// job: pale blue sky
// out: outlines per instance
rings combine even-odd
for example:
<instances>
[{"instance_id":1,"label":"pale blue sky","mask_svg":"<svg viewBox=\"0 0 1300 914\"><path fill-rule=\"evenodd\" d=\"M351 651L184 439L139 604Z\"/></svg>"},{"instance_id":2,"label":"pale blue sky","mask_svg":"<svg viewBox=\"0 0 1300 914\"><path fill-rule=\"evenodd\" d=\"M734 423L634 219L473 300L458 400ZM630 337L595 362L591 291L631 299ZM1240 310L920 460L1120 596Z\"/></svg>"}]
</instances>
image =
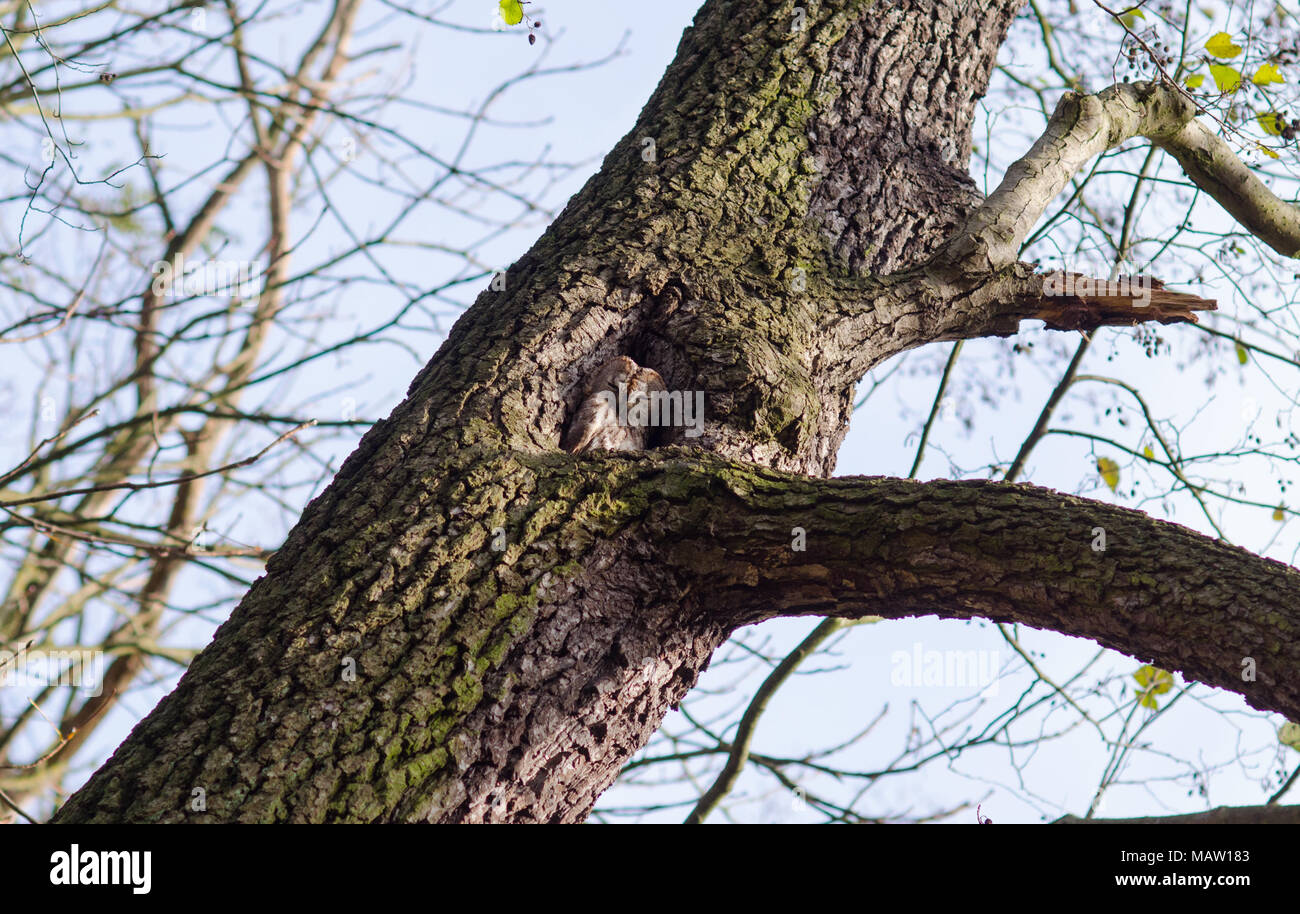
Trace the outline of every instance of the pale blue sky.
<instances>
[{"instance_id":1,"label":"pale blue sky","mask_svg":"<svg viewBox=\"0 0 1300 914\"><path fill-rule=\"evenodd\" d=\"M479 164L535 158L546 148L549 161L587 161L585 169L552 190L549 200L558 205L596 169L605 151L630 128L699 5L695 0L666 0L642 5L578 0L530 8L555 42L551 65L599 58L623 43L624 53L597 69L519 82L491 109L500 120L550 118L546 125L524 131L484 128L471 160ZM968 694L960 690L892 685L892 656L914 650L992 650L1015 669L990 706L999 712L1030 680L991 625L926 619L858 627L845 636L832 674L796 677L774 700L759 730L756 751L791 756L835 743L866 724L887 702L892 712L850 758L864 770L885 766L916 723L910 702L931 713ZM988 477L988 464L1010 461L1076 342L1072 336L1025 329L1021 341L1035 343L1031 353L1010 357L1011 340L968 342L955 379L952 405L938 424L920 476ZM1269 380L1254 363L1237 367L1230 348L1202 358L1231 360L1232 370L1206 384L1204 361L1182 368L1198 351L1199 337L1187 327L1161 330L1173 351L1149 360L1128 331L1100 331L1083 370L1124 379L1142 389L1154 414L1182 428L1181 445L1188 452L1214 449L1243 435L1257 408L1266 426L1295 392L1294 373ZM1095 732L1085 726L1039 749L1021 779L1013 766L1035 751L988 750L929 767L924 776L883 780L864 808L886 813L981 801L985 813L1004 823L1084 811L1106 759ZM363 48L397 41L413 53L403 96L457 109L483 101L496 83L542 53L548 42L530 48L521 31L487 37L418 28L374 5L358 43ZM917 436L950 344L938 344L913 353L856 415L839 459L838 474L903 475L911 465ZM1232 766L1211 781L1211 805L1260 802L1248 765L1266 765L1272 724L1247 715L1241 699L1217 693L1202 707L1184 708L1143 735L1174 757L1201 758L1208 767L1244 754L1250 764ZM352 407L368 418L386 415L439 341L431 322L408 336L411 351L362 349L302 372L278 395L293 403L310 398L321 416L336 416ZM1111 501L1094 468L1093 445L1080 438L1051 437L1034 452L1028 479L1036 483ZM1293 562L1295 521L1281 531L1261 509L1224 511L1222 526L1235 543ZM1120 816L1202 808L1180 783L1115 788L1104 814ZM165 151L187 163L220 147L230 126L199 107L177 112L172 124L189 132ZM1082 385L1064 402L1056 425L1126 434L1105 411L1113 403L1107 387ZM742 817L759 820L807 819L765 775L748 774L741 790L763 798L743 808ZM1057 635L1029 633L1026 643L1043 654L1043 669L1070 672L1096 651L1096 645ZM1009 156L1026 147L1037 112L997 110L994 182ZM415 107L394 119L443 157L455 155L462 134ZM476 251L484 265L503 267L532 244L544 222L534 217ZM95 741L108 750L158 698L158 688L128 696ZM377 228L387 218L361 187L349 187L335 201L357 230ZM477 235L471 220L405 224L403 237L451 243ZM726 665L705 675L701 688L727 691L705 704L732 707L758 679L736 685ZM454 259L414 250L394 260L408 276L426 269L432 281L443 280ZM1220 476L1245 482L1259 499L1276 498L1276 481L1256 465L1224 468ZM251 540L273 540L283 518L269 510L231 522ZM361 286L337 298L337 321L367 324L369 288ZM770 652L797 642L815 623L809 619L764 625ZM492 21L492 0L460 0L447 17L486 28ZM302 243L305 256L345 243L341 228L328 218ZM292 21L267 41L266 54L288 60L302 33ZM456 290L438 308L443 328L483 283ZM1205 531L1209 527L1188 499L1174 498L1169 517ZM6 365L5 372L23 395L30 392L35 365ZM648 799L642 791L616 788L601 801L602 808ZM1168 774L1173 768L1151 760L1136 767L1132 779ZM1095 455L1114 454L1123 468L1125 486L1139 471L1126 456L1096 445ZM337 466L353 446L350 439L319 455ZM1197 209L1208 227L1223 227L1223 216L1210 204ZM1109 654L1101 668L1131 672L1138 663ZM1221 285L1222 307L1229 314L1247 305ZM363 160L373 141L392 154L393 144L373 135L359 146ZM482 204L497 213L510 213L510 204L494 199ZM1159 504L1131 498L1123 502L1159 513ZM1057 710L1043 724L1048 731L1068 716ZM1168 257L1169 277L1190 266ZM1151 207L1153 235L1163 218L1160 206ZM305 230L317 214L299 213L296 224ZM329 142L346 143L347 131L334 129ZM4 455L20 451L23 442L10 438ZM1033 68L1023 51L1015 56L1017 67ZM672 810L654 818L679 820L685 811ZM666 725L680 731L680 715L672 714ZM977 143L987 150L988 134L977 131ZM1143 439L1127 434L1135 450ZM260 243L252 230L245 245Z\"/></svg>"}]
</instances>

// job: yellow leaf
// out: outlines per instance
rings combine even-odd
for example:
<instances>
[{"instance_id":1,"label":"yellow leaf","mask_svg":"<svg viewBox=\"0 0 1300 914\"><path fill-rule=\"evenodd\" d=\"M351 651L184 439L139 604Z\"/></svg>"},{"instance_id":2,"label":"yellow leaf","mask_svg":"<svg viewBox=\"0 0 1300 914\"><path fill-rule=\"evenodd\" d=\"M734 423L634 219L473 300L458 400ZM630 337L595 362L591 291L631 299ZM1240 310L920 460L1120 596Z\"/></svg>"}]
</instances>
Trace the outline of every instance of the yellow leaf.
<instances>
[{"instance_id":1,"label":"yellow leaf","mask_svg":"<svg viewBox=\"0 0 1300 914\"><path fill-rule=\"evenodd\" d=\"M1146 445L1143 449L1142 453L1145 458L1149 460L1154 460L1154 451L1150 445Z\"/></svg>"},{"instance_id":2,"label":"yellow leaf","mask_svg":"<svg viewBox=\"0 0 1300 914\"><path fill-rule=\"evenodd\" d=\"M1226 32L1219 32L1210 38L1205 45L1206 50L1215 57L1221 59L1231 59L1241 54L1243 49L1234 43L1230 34Z\"/></svg>"},{"instance_id":3,"label":"yellow leaf","mask_svg":"<svg viewBox=\"0 0 1300 914\"><path fill-rule=\"evenodd\" d=\"M1097 459L1096 463L1098 472L1111 490L1116 492L1119 482L1120 475L1118 463L1109 458L1103 457Z\"/></svg>"},{"instance_id":4,"label":"yellow leaf","mask_svg":"<svg viewBox=\"0 0 1300 914\"><path fill-rule=\"evenodd\" d=\"M523 20L523 12L520 0L500 0L499 7L502 18L507 25L517 25Z\"/></svg>"},{"instance_id":5,"label":"yellow leaf","mask_svg":"<svg viewBox=\"0 0 1300 914\"><path fill-rule=\"evenodd\" d=\"M1227 93L1234 91L1239 87L1242 81L1242 75L1237 69L1231 66L1211 63L1210 71L1220 92Z\"/></svg>"},{"instance_id":6,"label":"yellow leaf","mask_svg":"<svg viewBox=\"0 0 1300 914\"><path fill-rule=\"evenodd\" d=\"M1284 506L1280 505L1272 511L1272 520L1279 522L1283 522L1285 518Z\"/></svg>"},{"instance_id":7,"label":"yellow leaf","mask_svg":"<svg viewBox=\"0 0 1300 914\"><path fill-rule=\"evenodd\" d=\"M1239 342L1235 342L1235 348L1236 354L1239 364L1246 365L1249 360L1249 353L1245 346Z\"/></svg>"},{"instance_id":8,"label":"yellow leaf","mask_svg":"<svg viewBox=\"0 0 1300 914\"><path fill-rule=\"evenodd\" d=\"M1158 703L1155 696L1170 691L1174 684L1172 674L1167 671L1148 665L1144 665L1133 675L1139 685L1138 696L1140 706L1151 709L1158 709Z\"/></svg>"},{"instance_id":9,"label":"yellow leaf","mask_svg":"<svg viewBox=\"0 0 1300 914\"><path fill-rule=\"evenodd\" d=\"M1270 136L1280 136L1285 128L1286 123L1282 115L1276 112L1268 112L1257 115L1256 119L1263 131Z\"/></svg>"},{"instance_id":10,"label":"yellow leaf","mask_svg":"<svg viewBox=\"0 0 1300 914\"><path fill-rule=\"evenodd\" d=\"M1252 82L1257 85L1267 85L1273 83L1284 83L1284 79L1277 68L1272 64L1266 63L1261 65L1252 78Z\"/></svg>"},{"instance_id":11,"label":"yellow leaf","mask_svg":"<svg viewBox=\"0 0 1300 914\"><path fill-rule=\"evenodd\" d=\"M1300 726L1293 722L1287 721L1279 730L1279 742L1295 750L1300 751Z\"/></svg>"},{"instance_id":12,"label":"yellow leaf","mask_svg":"<svg viewBox=\"0 0 1300 914\"><path fill-rule=\"evenodd\" d=\"M1279 154L1263 144L1256 143L1257 148L1271 158L1276 159L1280 158Z\"/></svg>"},{"instance_id":13,"label":"yellow leaf","mask_svg":"<svg viewBox=\"0 0 1300 914\"><path fill-rule=\"evenodd\" d=\"M1168 691L1172 687L1173 681L1172 676L1168 671L1146 664L1139 668L1133 675L1138 684L1144 688L1161 694Z\"/></svg>"},{"instance_id":14,"label":"yellow leaf","mask_svg":"<svg viewBox=\"0 0 1300 914\"><path fill-rule=\"evenodd\" d=\"M1197 89L1204 83L1205 75L1198 73L1187 77L1185 81L1185 86L1189 89Z\"/></svg>"}]
</instances>

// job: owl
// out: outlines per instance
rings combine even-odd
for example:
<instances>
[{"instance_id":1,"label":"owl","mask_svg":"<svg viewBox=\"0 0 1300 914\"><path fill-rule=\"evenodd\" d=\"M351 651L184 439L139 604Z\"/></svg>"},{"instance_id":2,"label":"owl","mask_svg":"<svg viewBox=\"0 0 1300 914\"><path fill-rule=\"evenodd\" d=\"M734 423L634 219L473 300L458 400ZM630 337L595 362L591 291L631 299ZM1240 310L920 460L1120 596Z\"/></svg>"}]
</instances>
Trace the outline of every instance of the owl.
<instances>
[{"instance_id":1,"label":"owl","mask_svg":"<svg viewBox=\"0 0 1300 914\"><path fill-rule=\"evenodd\" d=\"M650 433L649 416L653 415L649 408L653 394L667 390L660 375L652 369L642 367L626 356L619 356L601 365L586 386L582 401L571 423L563 443L564 449L573 454L594 450L637 451L644 450Z\"/></svg>"}]
</instances>

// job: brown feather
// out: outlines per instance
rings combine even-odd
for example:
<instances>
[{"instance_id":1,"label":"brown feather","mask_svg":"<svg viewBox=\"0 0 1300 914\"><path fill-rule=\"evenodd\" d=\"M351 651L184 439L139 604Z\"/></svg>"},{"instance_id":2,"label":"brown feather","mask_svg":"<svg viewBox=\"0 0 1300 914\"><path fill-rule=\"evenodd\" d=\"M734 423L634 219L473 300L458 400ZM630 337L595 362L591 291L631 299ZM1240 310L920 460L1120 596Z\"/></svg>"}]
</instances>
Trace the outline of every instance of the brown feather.
<instances>
[{"instance_id":1,"label":"brown feather","mask_svg":"<svg viewBox=\"0 0 1300 914\"><path fill-rule=\"evenodd\" d=\"M619 356L602 364L585 387L583 399L571 422L563 443L564 450L575 454L593 450L637 451L644 450L650 428L630 424L620 425L618 419L618 398L620 382L624 385L629 412L640 399L648 397L655 391L666 391L662 378L653 369L643 368L626 356Z\"/></svg>"}]
</instances>

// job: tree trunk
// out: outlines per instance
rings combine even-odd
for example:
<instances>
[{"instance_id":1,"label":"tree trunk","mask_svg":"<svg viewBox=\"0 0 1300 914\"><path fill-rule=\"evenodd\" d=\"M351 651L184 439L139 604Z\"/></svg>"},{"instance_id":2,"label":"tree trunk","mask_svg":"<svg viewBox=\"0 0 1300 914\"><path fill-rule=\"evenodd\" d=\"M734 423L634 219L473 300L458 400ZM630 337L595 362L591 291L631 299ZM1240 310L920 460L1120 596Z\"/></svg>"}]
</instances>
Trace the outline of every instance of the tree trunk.
<instances>
[{"instance_id":1,"label":"tree trunk","mask_svg":"<svg viewBox=\"0 0 1300 914\"><path fill-rule=\"evenodd\" d=\"M1300 572L1137 513L1024 485L829 478L863 371L926 341L1014 333L1020 318L1039 316L1060 327L1186 319L1209 303L1171 293L1137 317L1127 301L1043 300L1041 276L1000 256L965 164L971 152L971 118L1019 0L907 0L893 3L708 0L635 127L526 256L463 316L392 415L369 432L184 678L60 812L54 821L580 821L736 627L785 614L984 617L1073 633L1246 695L1255 705L1300 717ZM706 426L698 439L673 428L643 454L570 456L557 449L586 377L620 353L659 371L670 389L706 392ZM1135 102L1164 117L1154 90L1138 89ZM1256 660L1257 680L1242 682L1244 657ZM1086 115L1058 110L1068 127Z\"/></svg>"}]
</instances>

